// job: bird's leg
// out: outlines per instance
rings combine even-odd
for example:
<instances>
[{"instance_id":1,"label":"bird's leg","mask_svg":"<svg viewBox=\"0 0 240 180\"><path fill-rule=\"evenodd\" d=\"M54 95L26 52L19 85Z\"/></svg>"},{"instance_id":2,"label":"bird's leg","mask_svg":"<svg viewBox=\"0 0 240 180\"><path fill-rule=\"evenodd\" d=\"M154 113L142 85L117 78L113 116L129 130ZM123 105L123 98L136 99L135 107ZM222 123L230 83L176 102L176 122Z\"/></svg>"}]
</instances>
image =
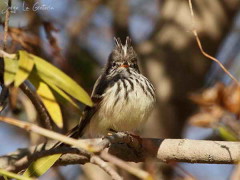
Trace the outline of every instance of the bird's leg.
<instances>
[{"instance_id":1,"label":"bird's leg","mask_svg":"<svg viewBox=\"0 0 240 180\"><path fill-rule=\"evenodd\" d=\"M125 132L131 139L131 145L132 143L135 148L136 146L136 144L139 149L139 145L141 149L142 145L142 138L138 135L132 132L127 132L129 131ZM137 140L137 143L136 142L135 140Z\"/></svg>"},{"instance_id":2,"label":"bird's leg","mask_svg":"<svg viewBox=\"0 0 240 180\"><path fill-rule=\"evenodd\" d=\"M108 135L112 135L112 133L117 133L119 132L111 128L107 131L109 131L108 134Z\"/></svg>"},{"instance_id":3,"label":"bird's leg","mask_svg":"<svg viewBox=\"0 0 240 180\"><path fill-rule=\"evenodd\" d=\"M142 148L142 138L140 136L128 131L123 132L119 132L111 128L110 130L109 128L109 132L108 135L111 136L113 135L113 133L117 135L118 137L122 139L122 143L128 144L127 145L129 148L140 149ZM120 143L119 140L118 143Z\"/></svg>"}]
</instances>

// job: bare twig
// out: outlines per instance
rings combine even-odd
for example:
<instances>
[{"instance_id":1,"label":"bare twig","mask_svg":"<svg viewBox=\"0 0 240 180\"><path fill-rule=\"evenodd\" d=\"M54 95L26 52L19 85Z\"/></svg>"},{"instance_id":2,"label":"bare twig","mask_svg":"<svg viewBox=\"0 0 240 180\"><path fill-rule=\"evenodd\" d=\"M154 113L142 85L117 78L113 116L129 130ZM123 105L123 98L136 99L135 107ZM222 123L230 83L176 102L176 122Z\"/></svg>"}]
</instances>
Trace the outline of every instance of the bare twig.
<instances>
[{"instance_id":1,"label":"bare twig","mask_svg":"<svg viewBox=\"0 0 240 180\"><path fill-rule=\"evenodd\" d=\"M90 162L97 165L110 175L113 180L121 180L123 179L109 164L104 161L99 157L94 155L93 157L92 155Z\"/></svg>"},{"instance_id":2,"label":"bare twig","mask_svg":"<svg viewBox=\"0 0 240 180\"><path fill-rule=\"evenodd\" d=\"M4 31L4 35L3 46L3 50L7 49L6 48L7 43L8 31L9 19L10 15L11 1L12 0L8 0L8 8L5 15Z\"/></svg>"},{"instance_id":3,"label":"bare twig","mask_svg":"<svg viewBox=\"0 0 240 180\"><path fill-rule=\"evenodd\" d=\"M0 57L4 57L11 58L12 59L16 57L16 54L10 54L6 52L5 51L0 49Z\"/></svg>"},{"instance_id":4,"label":"bare twig","mask_svg":"<svg viewBox=\"0 0 240 180\"><path fill-rule=\"evenodd\" d=\"M104 151L102 151L100 155L103 159L108 161L121 168L132 174L141 179L153 179L151 175L147 172L140 169L132 166L120 159L115 157L108 153Z\"/></svg>"},{"instance_id":5,"label":"bare twig","mask_svg":"<svg viewBox=\"0 0 240 180\"><path fill-rule=\"evenodd\" d=\"M36 133L49 138L74 146L77 148L81 149L83 151L91 152L95 152L95 149L86 144L82 143L79 143L77 140L63 135L40 127L34 124L17 120L12 118L0 116L0 121L7 122L5 123L11 124L26 130L29 131Z\"/></svg>"},{"instance_id":6,"label":"bare twig","mask_svg":"<svg viewBox=\"0 0 240 180\"><path fill-rule=\"evenodd\" d=\"M29 151L29 155L25 156L24 156L18 160L13 164L11 164L7 167L5 169L12 172L18 172L26 168L34 161L42 157L43 157L55 154L63 154L61 158L61 161L65 161L63 162L70 161L67 163L71 162L71 158L69 158L69 155L74 155L74 156L78 162L79 163L83 163L89 162L89 160L90 158L88 153L85 153L85 152L75 148L67 147L59 147L57 148L45 150L42 150L34 152L31 154ZM68 154L68 156L64 156L64 154ZM82 161L79 161L80 160Z\"/></svg>"},{"instance_id":7,"label":"bare twig","mask_svg":"<svg viewBox=\"0 0 240 180\"><path fill-rule=\"evenodd\" d=\"M51 120L51 119L50 115L49 115L47 110L38 96L34 91L30 89L28 84L26 83L28 82L25 82L20 85L21 90L22 90L27 96L31 101L35 107L40 117L42 124L43 122L44 127L48 129L52 129Z\"/></svg>"},{"instance_id":8,"label":"bare twig","mask_svg":"<svg viewBox=\"0 0 240 180\"><path fill-rule=\"evenodd\" d=\"M192 21L193 29L192 31L195 37L200 50L203 55L208 58L216 62L227 75L238 85L240 85L239 81L231 74L219 60L205 52L203 48L200 40L196 29L195 26L194 13L192 5L192 1L190 0L188 0L189 4L190 11L191 13L191 17Z\"/></svg>"}]
</instances>

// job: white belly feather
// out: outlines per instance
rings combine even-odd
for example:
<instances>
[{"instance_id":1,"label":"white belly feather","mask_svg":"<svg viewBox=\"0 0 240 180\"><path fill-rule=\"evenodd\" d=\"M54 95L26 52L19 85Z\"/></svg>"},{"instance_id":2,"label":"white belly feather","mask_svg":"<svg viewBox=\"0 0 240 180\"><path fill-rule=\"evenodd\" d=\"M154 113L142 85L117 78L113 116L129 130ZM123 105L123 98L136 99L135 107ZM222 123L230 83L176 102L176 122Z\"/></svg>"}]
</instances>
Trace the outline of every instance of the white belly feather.
<instances>
[{"instance_id":1,"label":"white belly feather","mask_svg":"<svg viewBox=\"0 0 240 180\"><path fill-rule=\"evenodd\" d=\"M134 90L131 90L131 86L128 81L125 80L125 86L127 88L128 95L126 99L126 92L124 89L124 82L119 81L112 87L107 90L101 103L100 107L97 111L92 118L88 128L88 134L93 137L95 136L108 134L107 133L109 129L113 129L117 131L131 131L141 129L143 125L147 120L154 106L155 98L145 93L139 84L135 82L134 85ZM139 81L146 79L142 75L139 79ZM118 93L117 89L120 87L121 89Z\"/></svg>"}]
</instances>

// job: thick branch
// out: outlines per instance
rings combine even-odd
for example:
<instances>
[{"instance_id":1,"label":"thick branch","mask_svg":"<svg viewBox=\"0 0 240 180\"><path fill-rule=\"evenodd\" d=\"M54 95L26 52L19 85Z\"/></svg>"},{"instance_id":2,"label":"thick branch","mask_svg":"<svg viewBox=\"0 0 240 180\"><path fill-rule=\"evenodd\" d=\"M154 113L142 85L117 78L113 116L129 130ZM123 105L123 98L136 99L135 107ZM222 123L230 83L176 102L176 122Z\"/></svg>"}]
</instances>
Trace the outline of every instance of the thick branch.
<instances>
[{"instance_id":1,"label":"thick branch","mask_svg":"<svg viewBox=\"0 0 240 180\"><path fill-rule=\"evenodd\" d=\"M175 161L178 162L198 163L219 164L229 164L238 163L240 158L240 142L211 141L201 140L174 139L152 139L142 138L142 147L136 148L136 146L132 147L123 143L114 143L109 147L108 151L112 154L123 159L124 160L129 161L140 162L145 160L148 156L155 157L160 161L167 162ZM63 155L56 165L83 164L90 161L88 157L82 153L78 154L71 148L69 148L69 153ZM31 152L25 149L22 149L10 154L6 156L0 156L0 168L5 168L15 164L18 160L24 158L22 157L30 154L25 151ZM46 152L47 149L53 147L51 146L45 146L45 152L36 152L30 156L39 157L45 155L53 154L54 150L49 150L49 153ZM78 141L86 144L94 144L102 142L102 139L83 139ZM66 153L67 149L63 147L59 147L59 149L55 151L57 153L61 152Z\"/></svg>"},{"instance_id":2,"label":"thick branch","mask_svg":"<svg viewBox=\"0 0 240 180\"><path fill-rule=\"evenodd\" d=\"M220 164L227 164L238 163L240 159L240 143L238 142L215 141L198 140L176 139L166 139L159 144L159 148L157 154L157 158L163 161L175 161L182 162L197 163Z\"/></svg>"}]
</instances>

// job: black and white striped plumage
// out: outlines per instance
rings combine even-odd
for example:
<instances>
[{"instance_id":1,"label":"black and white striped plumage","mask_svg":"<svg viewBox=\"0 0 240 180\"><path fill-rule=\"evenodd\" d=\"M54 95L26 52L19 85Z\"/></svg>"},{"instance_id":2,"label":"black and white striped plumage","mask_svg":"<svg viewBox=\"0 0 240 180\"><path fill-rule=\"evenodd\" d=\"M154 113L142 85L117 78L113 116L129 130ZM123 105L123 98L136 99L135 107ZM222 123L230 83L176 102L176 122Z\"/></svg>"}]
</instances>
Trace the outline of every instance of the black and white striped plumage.
<instances>
[{"instance_id":1,"label":"black and white striped plumage","mask_svg":"<svg viewBox=\"0 0 240 180\"><path fill-rule=\"evenodd\" d=\"M85 133L90 136L93 137L101 135L106 135L110 129L117 131L133 131L141 128L148 118L153 108L155 101L155 93L152 85L147 78L140 73L137 62L138 58L130 43L130 38L127 37L125 45L123 45L119 39L115 39L116 45L109 57L108 63L105 67L103 72L96 82L92 94L92 99L94 103L94 107L87 107L78 127L75 128L71 136L77 138Z\"/></svg>"}]
</instances>

